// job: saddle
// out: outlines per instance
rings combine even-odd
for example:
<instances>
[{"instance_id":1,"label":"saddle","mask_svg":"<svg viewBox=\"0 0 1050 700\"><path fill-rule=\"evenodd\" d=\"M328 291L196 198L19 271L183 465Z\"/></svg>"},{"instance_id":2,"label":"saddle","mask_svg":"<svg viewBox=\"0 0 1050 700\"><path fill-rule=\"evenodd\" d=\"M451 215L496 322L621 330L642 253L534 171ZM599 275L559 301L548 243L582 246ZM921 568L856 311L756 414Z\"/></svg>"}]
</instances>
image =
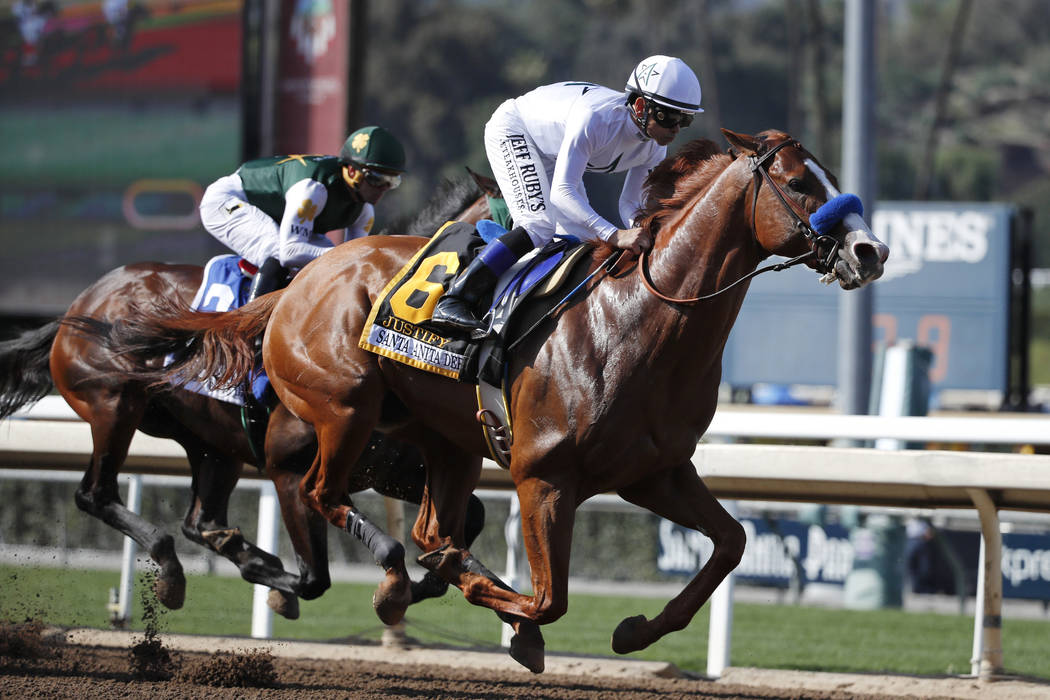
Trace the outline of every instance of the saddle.
<instances>
[{"instance_id":1,"label":"saddle","mask_svg":"<svg viewBox=\"0 0 1050 700\"><path fill-rule=\"evenodd\" d=\"M509 453L513 438L506 391L508 348L530 330L516 322L525 316L545 318L568 298L559 292L575 267L591 248L574 238L556 239L543 248L530 252L500 278L487 315L488 334L479 341L428 326L435 305L459 270L467 266L486 241L506 231L487 219L476 226L461 222L447 222L418 253L395 276L378 297L367 320L359 344L364 349L417 368L478 386L479 409L477 414L494 460L505 467L509 467Z\"/></svg>"}]
</instances>

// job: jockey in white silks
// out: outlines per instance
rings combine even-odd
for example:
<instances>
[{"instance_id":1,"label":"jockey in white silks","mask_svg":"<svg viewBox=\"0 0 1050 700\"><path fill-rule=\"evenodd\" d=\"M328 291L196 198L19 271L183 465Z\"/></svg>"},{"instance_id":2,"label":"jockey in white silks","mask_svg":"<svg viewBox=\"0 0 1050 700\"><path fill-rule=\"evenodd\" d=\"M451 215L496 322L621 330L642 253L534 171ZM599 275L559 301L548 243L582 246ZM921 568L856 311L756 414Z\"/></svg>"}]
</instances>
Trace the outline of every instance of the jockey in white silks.
<instances>
[{"instance_id":1,"label":"jockey in white silks","mask_svg":"<svg viewBox=\"0 0 1050 700\"><path fill-rule=\"evenodd\" d=\"M456 278L436 305L431 324L466 334L483 329L473 307L491 292L500 275L529 251L550 241L556 235L571 235L583 241L597 241L638 254L652 246L647 233L633 224L642 202L644 180L650 171L666 157L667 147L700 109L701 89L695 73L679 59L658 54L642 61L629 75L624 92L587 82L571 81L542 86L502 104L485 126L485 145L489 161L516 228L490 242ZM584 172L617 173L627 171L619 202L619 214L627 228L620 228L595 212L588 200L583 183Z\"/></svg>"}]
</instances>

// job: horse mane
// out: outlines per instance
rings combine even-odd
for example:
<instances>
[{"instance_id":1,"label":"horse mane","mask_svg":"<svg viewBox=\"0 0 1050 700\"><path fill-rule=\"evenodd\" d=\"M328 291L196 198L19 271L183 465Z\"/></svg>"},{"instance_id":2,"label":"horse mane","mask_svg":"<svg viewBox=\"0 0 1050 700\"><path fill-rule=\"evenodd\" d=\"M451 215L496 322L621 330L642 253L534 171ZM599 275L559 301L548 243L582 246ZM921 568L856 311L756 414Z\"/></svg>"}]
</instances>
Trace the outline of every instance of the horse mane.
<instances>
[{"instance_id":1,"label":"horse mane","mask_svg":"<svg viewBox=\"0 0 1050 700\"><path fill-rule=\"evenodd\" d=\"M663 222L689 201L730 164L731 158L723 152L716 143L708 139L697 139L686 144L655 167L646 180L647 195L645 204L636 219L638 225L646 229L654 238Z\"/></svg>"},{"instance_id":2,"label":"horse mane","mask_svg":"<svg viewBox=\"0 0 1050 700\"><path fill-rule=\"evenodd\" d=\"M483 194L473 179L466 177L452 179L446 177L439 184L434 194L417 214L398 218L379 232L383 235L399 234L431 237L440 226L456 216Z\"/></svg>"}]
</instances>

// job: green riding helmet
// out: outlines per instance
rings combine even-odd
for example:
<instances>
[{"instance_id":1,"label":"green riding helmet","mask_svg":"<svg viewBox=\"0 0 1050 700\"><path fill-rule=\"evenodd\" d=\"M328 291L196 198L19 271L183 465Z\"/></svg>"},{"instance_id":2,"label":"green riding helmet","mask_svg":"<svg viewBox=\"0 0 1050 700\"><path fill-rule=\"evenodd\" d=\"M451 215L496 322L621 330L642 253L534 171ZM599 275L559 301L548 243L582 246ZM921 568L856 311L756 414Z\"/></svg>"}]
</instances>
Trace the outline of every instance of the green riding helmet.
<instances>
[{"instance_id":1,"label":"green riding helmet","mask_svg":"<svg viewBox=\"0 0 1050 700\"><path fill-rule=\"evenodd\" d=\"M405 172L405 151L400 141L382 126L369 126L357 130L348 137L340 152L339 158L342 163L374 168L395 173Z\"/></svg>"}]
</instances>

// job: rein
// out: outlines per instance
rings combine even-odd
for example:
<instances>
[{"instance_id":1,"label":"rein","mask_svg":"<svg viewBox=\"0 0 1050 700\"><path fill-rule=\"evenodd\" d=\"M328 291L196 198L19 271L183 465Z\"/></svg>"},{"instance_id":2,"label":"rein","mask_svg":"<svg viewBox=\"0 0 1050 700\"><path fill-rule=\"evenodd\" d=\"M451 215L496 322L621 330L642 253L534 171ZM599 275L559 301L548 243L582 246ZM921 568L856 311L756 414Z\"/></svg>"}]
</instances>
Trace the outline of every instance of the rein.
<instances>
[{"instance_id":1,"label":"rein","mask_svg":"<svg viewBox=\"0 0 1050 700\"><path fill-rule=\"evenodd\" d=\"M770 162L779 151L789 145L799 149L802 145L792 138L781 143L760 156L748 156L748 163L754 179L751 225L751 230L757 241L757 234L755 226L759 190L763 181L768 184L781 203L795 221L795 229L800 231L810 246L810 251L785 261L754 270L715 292L690 298L676 298L667 296L657 290L650 277L650 249L643 252L638 269L645 287L655 296L667 302L679 304L692 304L713 298L760 274L771 271L780 271L805 262L813 257L817 258L817 272L826 273L833 271L834 259L841 244L831 236L817 234L804 217L807 213L791 200L763 166ZM830 245L827 254L821 255L820 247Z\"/></svg>"},{"instance_id":2,"label":"rein","mask_svg":"<svg viewBox=\"0 0 1050 700\"><path fill-rule=\"evenodd\" d=\"M815 251L810 251L787 261L770 265L753 271L743 276L724 287L712 293L691 298L675 298L667 296L658 291L650 278L649 267L649 250L643 253L639 267L639 273L646 288L655 296L667 302L679 304L692 304L715 297L724 293L736 286L760 274L771 271L780 271L794 266L804 262L815 255Z\"/></svg>"}]
</instances>

